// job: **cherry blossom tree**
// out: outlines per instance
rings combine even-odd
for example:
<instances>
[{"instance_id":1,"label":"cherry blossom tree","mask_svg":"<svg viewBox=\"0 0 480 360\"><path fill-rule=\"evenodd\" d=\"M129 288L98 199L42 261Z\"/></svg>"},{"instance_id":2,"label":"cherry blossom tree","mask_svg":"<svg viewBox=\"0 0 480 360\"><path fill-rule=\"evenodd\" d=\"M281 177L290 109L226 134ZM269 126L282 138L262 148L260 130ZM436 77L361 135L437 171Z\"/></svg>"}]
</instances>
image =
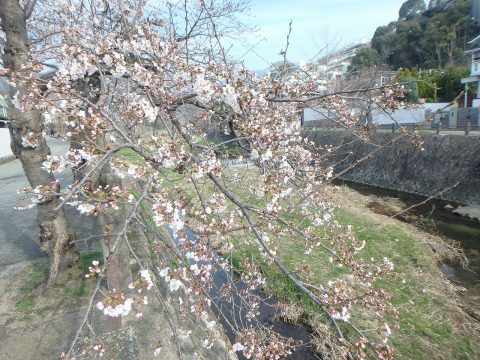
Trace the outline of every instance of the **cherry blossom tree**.
<instances>
[{"instance_id":1,"label":"cherry blossom tree","mask_svg":"<svg viewBox=\"0 0 480 360\"><path fill-rule=\"evenodd\" d=\"M31 187L37 189L36 202L38 213L37 217L40 230L39 241L40 247L49 257L50 262L49 271L49 283L53 284L59 277L62 272L74 264L78 258L78 253L71 243L74 236L68 225L56 194L59 190L59 184L52 174L42 169L42 164L51 152L45 140L45 134L41 111L33 106L21 106L18 102L22 98L28 98L31 93L29 85L12 84L10 93L11 99L9 106L11 145L14 154L21 162ZM5 34L5 42L3 50L3 61L4 73L8 76L13 73L18 72L23 73L25 66L31 63L30 41L27 32L27 22L32 14L36 1L29 1L22 7L18 1L2 0L0 4L0 13L1 27Z\"/></svg>"},{"instance_id":2,"label":"cherry blossom tree","mask_svg":"<svg viewBox=\"0 0 480 360\"><path fill-rule=\"evenodd\" d=\"M351 228L340 225L332 215L334 203L327 188L333 169L321 167L317 160L329 150L318 148L301 135L298 106L322 106L337 114L337 121L353 132L359 119L351 107L351 99L367 101L386 110L398 108L402 89L393 86L343 90L331 92L305 68L297 73L290 72L274 77L258 77L231 59L224 45L225 38L236 36L241 26L234 15L246 9L246 2L224 0L164 1L155 6L145 1L45 1L21 6L17 0L1 0L0 14L7 41L4 59L13 87L14 143L23 142L17 156L26 151L41 155L24 167L33 174L31 183L39 208L46 206L59 215L63 205L75 206L83 215L96 216L125 205L128 213L109 246L112 254L121 244L126 245L141 270L128 289L112 289L88 311L102 311L106 317L122 317L134 310L140 318L143 306L148 306L147 294L161 297L157 284L163 284L171 294L184 292L188 300L186 310L208 318L208 324L214 323L210 309L218 301L239 302L247 321L231 323L237 339L230 349L252 359L276 359L291 353L295 343L254 322L261 301L254 291L266 285L259 263L272 265L325 315L335 332L339 348L345 357L363 358L370 355L388 359L393 355L388 339L397 314L389 303L389 294L379 286L377 281L394 270L392 262L384 257L364 259L362 253L365 243L356 239ZM51 156L46 149L40 116L41 112L53 114L68 125L69 131L63 135L76 145L64 156ZM153 244L145 244L153 253L151 262L143 261L128 239L127 229L135 224L153 237ZM104 262L93 261L86 276L99 278L91 299L98 295L100 283L112 268L111 256L107 256ZM67 167L78 170L75 180L65 192L52 185L53 174ZM286 241L300 247L304 254L303 264L286 264L280 258ZM316 281L308 263L313 256L331 268L331 278L323 284ZM32 29L50 35L30 49L25 21L33 10ZM368 337L352 320L352 314L360 311L374 315ZM107 166L121 180L122 186L99 184L97 175ZM212 297L213 277L218 270L227 274L228 281ZM47 64L58 69L52 77L43 80L36 75ZM256 254L233 265L233 254L246 249ZM205 137L206 128L222 129L215 142ZM231 166L231 156L250 164L248 168ZM27 126L15 129L16 124L33 123L37 126L26 133ZM56 257L64 262L74 258L64 252ZM245 286L239 291L236 286L239 277ZM228 318L221 310L218 316L229 323ZM21 53L20 57L10 55L14 50ZM211 339L207 338L204 346L211 346ZM39 51L48 42L48 51ZM67 243L55 240L55 244L63 246ZM72 346L64 358L72 356ZM120 156L126 151L134 157Z\"/></svg>"}]
</instances>

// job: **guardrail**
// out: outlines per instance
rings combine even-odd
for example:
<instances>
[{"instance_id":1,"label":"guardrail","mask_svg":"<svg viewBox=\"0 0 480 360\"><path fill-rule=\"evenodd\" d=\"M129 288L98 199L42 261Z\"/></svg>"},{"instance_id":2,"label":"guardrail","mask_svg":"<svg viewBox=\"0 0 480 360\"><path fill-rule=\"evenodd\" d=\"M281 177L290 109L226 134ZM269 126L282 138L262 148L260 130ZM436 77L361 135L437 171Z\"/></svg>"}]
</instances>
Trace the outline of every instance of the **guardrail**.
<instances>
[{"instance_id":1,"label":"guardrail","mask_svg":"<svg viewBox=\"0 0 480 360\"><path fill-rule=\"evenodd\" d=\"M442 122L438 122L438 123L430 125L431 124L399 124L378 125L376 129L389 130L394 133L402 129L409 130L417 131L425 133L434 133L438 135L443 133L447 133L459 135L462 133L467 136L473 132L480 131L480 126L467 122L466 124L458 125L455 127L445 127Z\"/></svg>"},{"instance_id":2,"label":"guardrail","mask_svg":"<svg viewBox=\"0 0 480 360\"><path fill-rule=\"evenodd\" d=\"M469 123L452 128L453 127L446 127L440 122L434 125L428 124L387 124L375 125L370 128L371 131L376 132L386 132L397 133L403 130L416 131L422 134L427 134L438 135L442 134L457 135L480 135L480 126ZM365 129L361 126L350 127L347 129L337 124L328 124L324 123L320 124L314 124L314 120L304 124L303 128L307 130L337 131L356 130L360 130Z\"/></svg>"}]
</instances>

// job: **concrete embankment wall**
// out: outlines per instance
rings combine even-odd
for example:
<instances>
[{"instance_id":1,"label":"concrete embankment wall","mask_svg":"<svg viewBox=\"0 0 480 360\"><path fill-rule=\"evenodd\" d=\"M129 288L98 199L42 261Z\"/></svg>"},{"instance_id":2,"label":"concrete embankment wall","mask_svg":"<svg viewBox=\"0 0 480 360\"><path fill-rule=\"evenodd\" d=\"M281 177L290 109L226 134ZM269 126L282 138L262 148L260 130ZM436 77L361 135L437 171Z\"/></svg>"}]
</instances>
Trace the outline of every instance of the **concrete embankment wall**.
<instances>
[{"instance_id":1,"label":"concrete embankment wall","mask_svg":"<svg viewBox=\"0 0 480 360\"><path fill-rule=\"evenodd\" d=\"M363 158L368 157L366 160L359 163L340 177L342 179L412 193L429 196L435 195L460 181L459 185L445 192L438 197L463 204L480 203L480 137L470 136L441 135L437 136L428 135L422 137L424 142L423 151L416 149L412 144L412 139L398 134L378 133L372 135L366 142L359 139L347 131L309 131L304 134L318 146L330 146L339 147L325 159L324 163L334 167L336 175ZM384 146L369 156L379 146L374 145Z\"/></svg>"}]
</instances>

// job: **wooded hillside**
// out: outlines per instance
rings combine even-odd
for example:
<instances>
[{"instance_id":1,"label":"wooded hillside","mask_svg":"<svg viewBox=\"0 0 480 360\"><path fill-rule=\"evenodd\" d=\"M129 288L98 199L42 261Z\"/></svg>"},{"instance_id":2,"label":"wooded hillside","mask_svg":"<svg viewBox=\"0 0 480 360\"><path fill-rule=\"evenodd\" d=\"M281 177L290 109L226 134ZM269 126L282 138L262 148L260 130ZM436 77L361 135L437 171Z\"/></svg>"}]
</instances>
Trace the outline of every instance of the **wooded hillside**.
<instances>
[{"instance_id":1,"label":"wooded hillside","mask_svg":"<svg viewBox=\"0 0 480 360\"><path fill-rule=\"evenodd\" d=\"M399 12L399 20L384 26L378 27L372 40L372 48L378 52L381 62L390 65L394 68L410 68L414 66L421 68L435 68L439 69L454 65L462 65L466 63L464 52L468 46L468 41L480 34L480 29L472 17L472 0L452 0L448 1L430 0L428 8L423 0L407 0L402 6Z\"/></svg>"}]
</instances>

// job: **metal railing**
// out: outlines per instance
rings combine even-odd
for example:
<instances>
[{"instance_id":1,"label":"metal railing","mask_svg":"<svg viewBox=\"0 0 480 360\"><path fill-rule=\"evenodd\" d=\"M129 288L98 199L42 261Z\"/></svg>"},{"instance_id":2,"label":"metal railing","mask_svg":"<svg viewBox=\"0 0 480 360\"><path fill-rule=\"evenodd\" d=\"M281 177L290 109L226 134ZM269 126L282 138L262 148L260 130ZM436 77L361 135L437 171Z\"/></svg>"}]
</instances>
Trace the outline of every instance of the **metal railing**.
<instances>
[{"instance_id":1,"label":"metal railing","mask_svg":"<svg viewBox=\"0 0 480 360\"><path fill-rule=\"evenodd\" d=\"M442 134L455 135L480 135L480 125L474 125L469 122L463 125L459 125L455 127L450 127L443 125L443 122L439 122L433 125L431 123L425 124L387 124L375 125L368 129L373 132L392 133L398 133L403 130L412 131L416 131L420 134L431 135L438 135ZM347 131L347 129L337 124L316 123L313 121L305 123L303 128L307 130L320 131ZM365 128L364 126L357 125L348 129L350 130L361 130Z\"/></svg>"}]
</instances>

